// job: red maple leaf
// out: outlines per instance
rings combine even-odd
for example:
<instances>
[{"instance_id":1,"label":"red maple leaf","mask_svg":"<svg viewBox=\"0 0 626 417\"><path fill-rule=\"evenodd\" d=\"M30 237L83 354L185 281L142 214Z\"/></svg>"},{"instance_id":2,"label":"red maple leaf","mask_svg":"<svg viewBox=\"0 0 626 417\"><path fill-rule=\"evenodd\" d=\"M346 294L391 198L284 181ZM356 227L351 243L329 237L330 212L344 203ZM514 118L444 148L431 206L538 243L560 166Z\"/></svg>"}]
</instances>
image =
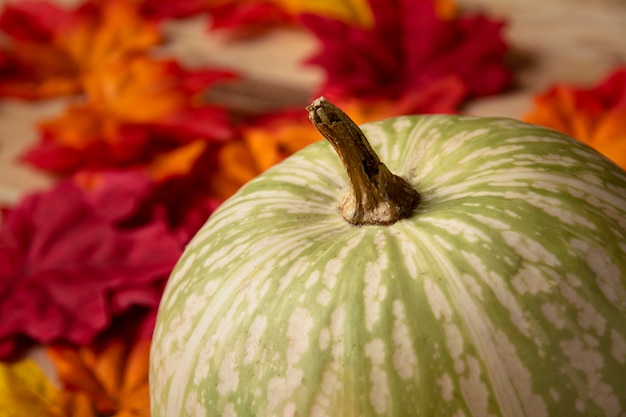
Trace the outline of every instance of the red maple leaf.
<instances>
[{"instance_id":1,"label":"red maple leaf","mask_svg":"<svg viewBox=\"0 0 626 417\"><path fill-rule=\"evenodd\" d=\"M16 352L18 342L24 338L41 343L63 341L83 345L88 343L108 326L113 318L136 306L155 308L160 298L162 285L182 251L180 241L172 234L164 221L157 218L138 227L122 227L121 223L135 212L141 201L151 190L152 182L141 173L128 171L62 180L50 190L31 195L23 199L16 208L8 213L0 226L0 346L0 356L5 358Z\"/></svg>"},{"instance_id":2,"label":"red maple leaf","mask_svg":"<svg viewBox=\"0 0 626 417\"><path fill-rule=\"evenodd\" d=\"M257 31L274 27L289 25L295 23L295 17L287 11L279 4L268 1L261 1L257 2L235 2L220 4L210 7L209 11L211 16L210 29L234 29L239 31L238 35L246 35L255 34Z\"/></svg>"},{"instance_id":3,"label":"red maple leaf","mask_svg":"<svg viewBox=\"0 0 626 417\"><path fill-rule=\"evenodd\" d=\"M323 67L328 75L320 93L339 100L347 98L394 100L413 103L410 110L414 112L455 112L467 98L498 93L509 83L510 75L503 62L507 47L501 35L503 23L490 20L481 15L446 18L438 16L433 0L370 0L375 20L373 28L359 28L334 20L312 15L303 16L302 21L321 41L321 51L308 62Z\"/></svg>"},{"instance_id":4,"label":"red maple leaf","mask_svg":"<svg viewBox=\"0 0 626 417\"><path fill-rule=\"evenodd\" d=\"M205 12L211 0L143 0L139 2L140 12L141 10L142 15L158 20L163 19L169 19L184 18Z\"/></svg>"}]
</instances>

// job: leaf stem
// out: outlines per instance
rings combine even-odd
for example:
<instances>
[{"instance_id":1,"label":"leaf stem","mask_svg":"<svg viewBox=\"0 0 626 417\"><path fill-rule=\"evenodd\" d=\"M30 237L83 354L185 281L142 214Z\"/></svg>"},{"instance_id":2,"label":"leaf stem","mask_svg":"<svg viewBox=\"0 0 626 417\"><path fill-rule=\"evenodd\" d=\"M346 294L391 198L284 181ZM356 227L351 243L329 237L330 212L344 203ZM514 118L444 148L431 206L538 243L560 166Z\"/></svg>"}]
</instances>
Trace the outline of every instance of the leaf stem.
<instances>
[{"instance_id":1,"label":"leaf stem","mask_svg":"<svg viewBox=\"0 0 626 417\"><path fill-rule=\"evenodd\" d=\"M351 186L340 205L339 209L345 220L354 225L388 225L411 215L419 203L421 197L405 180L391 173L374 152L361 129L340 109L328 101L324 97L320 97L307 107L310 120L317 129L332 145L343 164Z\"/></svg>"}]
</instances>

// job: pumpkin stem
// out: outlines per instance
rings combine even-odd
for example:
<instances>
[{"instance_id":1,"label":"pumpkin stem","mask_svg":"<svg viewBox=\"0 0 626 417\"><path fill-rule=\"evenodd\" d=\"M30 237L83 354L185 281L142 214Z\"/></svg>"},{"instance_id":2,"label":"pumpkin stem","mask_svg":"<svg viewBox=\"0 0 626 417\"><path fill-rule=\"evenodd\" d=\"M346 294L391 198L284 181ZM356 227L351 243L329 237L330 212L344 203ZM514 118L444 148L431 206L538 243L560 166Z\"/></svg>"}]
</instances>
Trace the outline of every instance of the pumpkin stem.
<instances>
[{"instance_id":1,"label":"pumpkin stem","mask_svg":"<svg viewBox=\"0 0 626 417\"><path fill-rule=\"evenodd\" d=\"M420 196L405 180L391 173L374 152L361 129L340 109L328 101L324 97L320 97L307 107L310 119L319 132L330 142L345 167L350 187L339 208L345 220L354 225L385 225L392 224L401 219L410 217L420 200Z\"/></svg>"}]
</instances>

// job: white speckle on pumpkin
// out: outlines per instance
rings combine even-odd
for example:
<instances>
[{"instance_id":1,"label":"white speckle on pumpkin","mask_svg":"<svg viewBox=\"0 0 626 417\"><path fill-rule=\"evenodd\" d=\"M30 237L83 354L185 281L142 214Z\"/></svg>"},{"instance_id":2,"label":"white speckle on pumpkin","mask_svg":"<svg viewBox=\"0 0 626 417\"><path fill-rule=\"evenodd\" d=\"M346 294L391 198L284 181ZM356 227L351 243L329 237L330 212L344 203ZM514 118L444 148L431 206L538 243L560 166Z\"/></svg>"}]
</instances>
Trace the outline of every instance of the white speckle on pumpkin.
<instances>
[{"instance_id":1,"label":"white speckle on pumpkin","mask_svg":"<svg viewBox=\"0 0 626 417\"><path fill-rule=\"evenodd\" d=\"M224 408L223 417L237 417L237 413L235 409L234 405L232 402L228 402ZM204 409L201 413L197 413L191 414L189 415L201 415L207 412Z\"/></svg>"},{"instance_id":2,"label":"white speckle on pumpkin","mask_svg":"<svg viewBox=\"0 0 626 417\"><path fill-rule=\"evenodd\" d=\"M331 293L327 288L323 288L318 294L316 300L320 305L325 306L331 301Z\"/></svg>"},{"instance_id":3,"label":"white speckle on pumpkin","mask_svg":"<svg viewBox=\"0 0 626 417\"><path fill-rule=\"evenodd\" d=\"M313 327L314 321L310 313L305 308L297 308L289 318L287 331L286 335L287 339L287 362L289 366L296 364L300 359L302 355L310 346L310 333Z\"/></svg>"},{"instance_id":4,"label":"white speckle on pumpkin","mask_svg":"<svg viewBox=\"0 0 626 417\"><path fill-rule=\"evenodd\" d=\"M344 304L340 304L333 312L331 318L331 328L332 334L334 339L338 339L342 337L343 333L343 327L345 324L345 310L346 308Z\"/></svg>"},{"instance_id":5,"label":"white speckle on pumpkin","mask_svg":"<svg viewBox=\"0 0 626 417\"><path fill-rule=\"evenodd\" d=\"M467 376L460 378L461 391L464 399L473 416L493 416L488 411L488 399L489 395L486 387L481 378L481 371L477 360L472 357L468 357L467 362L469 373Z\"/></svg>"},{"instance_id":6,"label":"white speckle on pumpkin","mask_svg":"<svg viewBox=\"0 0 626 417\"><path fill-rule=\"evenodd\" d=\"M500 234L504 240L520 257L534 263L542 262L549 266L556 266L560 264L557 258L538 242L518 232L512 231L505 231Z\"/></svg>"},{"instance_id":7,"label":"white speckle on pumpkin","mask_svg":"<svg viewBox=\"0 0 626 417\"><path fill-rule=\"evenodd\" d=\"M619 267L612 262L608 254L601 247L593 247L588 243L574 238L570 243L570 246L584 253L586 261L590 267L597 276L596 283L606 298L613 303L617 303L620 299L622 300L626 298L626 289L621 282L622 277Z\"/></svg>"},{"instance_id":8,"label":"white speckle on pumpkin","mask_svg":"<svg viewBox=\"0 0 626 417\"><path fill-rule=\"evenodd\" d=\"M296 414L296 405L292 402L286 405L283 412L283 417L294 417Z\"/></svg>"},{"instance_id":9,"label":"white speckle on pumpkin","mask_svg":"<svg viewBox=\"0 0 626 417\"><path fill-rule=\"evenodd\" d=\"M518 219L522 217L521 216L520 214L511 210L506 209L505 211L504 209L504 213L513 218L514 218Z\"/></svg>"},{"instance_id":10,"label":"white speckle on pumpkin","mask_svg":"<svg viewBox=\"0 0 626 417\"><path fill-rule=\"evenodd\" d=\"M444 401L449 402L454 399L454 388L453 384L452 379L448 373L444 373L437 381L438 384L441 390L442 397Z\"/></svg>"},{"instance_id":11,"label":"white speckle on pumpkin","mask_svg":"<svg viewBox=\"0 0 626 417\"><path fill-rule=\"evenodd\" d=\"M305 284L305 289L310 289L313 285L317 283L321 275L319 270L314 270L310 275Z\"/></svg>"},{"instance_id":12,"label":"white speckle on pumpkin","mask_svg":"<svg viewBox=\"0 0 626 417\"><path fill-rule=\"evenodd\" d=\"M218 374L217 389L220 395L223 396L228 394L237 390L239 382L239 374L235 357L234 352L229 352L223 359L219 367Z\"/></svg>"},{"instance_id":13,"label":"white speckle on pumpkin","mask_svg":"<svg viewBox=\"0 0 626 417\"><path fill-rule=\"evenodd\" d=\"M535 295L541 292L550 292L550 286L544 275L542 273L536 266L529 264L524 264L512 278L511 283L520 294L530 294Z\"/></svg>"},{"instance_id":14,"label":"white speckle on pumpkin","mask_svg":"<svg viewBox=\"0 0 626 417\"><path fill-rule=\"evenodd\" d=\"M558 391L553 387L552 387L550 388L549 389L549 393L551 397L552 397L554 401L558 401L560 400L560 396Z\"/></svg>"},{"instance_id":15,"label":"white speckle on pumpkin","mask_svg":"<svg viewBox=\"0 0 626 417\"><path fill-rule=\"evenodd\" d=\"M244 347L244 356L243 360L244 364L248 365L252 363L257 354L258 349L261 344L261 340L266 329L267 323L267 318L261 315L257 315L250 326Z\"/></svg>"},{"instance_id":16,"label":"white speckle on pumpkin","mask_svg":"<svg viewBox=\"0 0 626 417\"><path fill-rule=\"evenodd\" d=\"M560 346L565 356L569 359L571 368L576 369L583 373L586 377L586 383L589 391L587 395L607 416L616 417L620 416L622 410L619 400L613 391L612 387L603 381L601 371L604 367L604 360L601 354L588 346L579 338L575 338L569 340L561 341Z\"/></svg>"},{"instance_id":17,"label":"white speckle on pumpkin","mask_svg":"<svg viewBox=\"0 0 626 417\"><path fill-rule=\"evenodd\" d=\"M455 369L458 373L462 373L464 370L464 366L460 356L463 354L464 347L462 334L459 329L455 324L451 323L444 323L444 332L446 340L446 345L449 353L455 364Z\"/></svg>"},{"instance_id":18,"label":"white speckle on pumpkin","mask_svg":"<svg viewBox=\"0 0 626 417\"><path fill-rule=\"evenodd\" d=\"M474 213L469 216L485 225L489 228L495 230L508 230L511 228L510 225L505 222L498 220L494 218Z\"/></svg>"},{"instance_id":19,"label":"white speckle on pumpkin","mask_svg":"<svg viewBox=\"0 0 626 417\"><path fill-rule=\"evenodd\" d=\"M341 383L338 376L341 361L344 353L343 334L343 328L345 324L345 305L339 305L333 312L331 316L331 324L329 333L330 337L329 344L333 341L331 352L332 360L324 372L320 386L320 393L316 396L311 415L313 417L328 417L336 415L336 410L332 409L333 406L331 400L333 396L341 387Z\"/></svg>"},{"instance_id":20,"label":"white speckle on pumpkin","mask_svg":"<svg viewBox=\"0 0 626 417\"><path fill-rule=\"evenodd\" d=\"M229 264L239 257L240 257L243 252L243 248L241 246L236 246L236 242L231 245L227 245L215 251L210 253L210 255L205 258L202 266L205 268L211 267L215 267L219 268ZM237 247L237 250L233 250L234 247Z\"/></svg>"},{"instance_id":21,"label":"white speckle on pumpkin","mask_svg":"<svg viewBox=\"0 0 626 417\"><path fill-rule=\"evenodd\" d=\"M488 129L476 129L472 131L466 130L461 131L447 140L442 148L442 149L447 155L461 148L465 144L474 140L478 137L488 133Z\"/></svg>"},{"instance_id":22,"label":"white speckle on pumpkin","mask_svg":"<svg viewBox=\"0 0 626 417\"><path fill-rule=\"evenodd\" d=\"M398 117L394 122L392 126L395 132L398 134L402 133L412 126L413 123L407 118L403 117Z\"/></svg>"},{"instance_id":23,"label":"white speckle on pumpkin","mask_svg":"<svg viewBox=\"0 0 626 417\"><path fill-rule=\"evenodd\" d=\"M543 303L541 306L541 310L544 317L557 329L561 329L565 326L565 321L558 309L555 305L547 303Z\"/></svg>"},{"instance_id":24,"label":"white speckle on pumpkin","mask_svg":"<svg viewBox=\"0 0 626 417\"><path fill-rule=\"evenodd\" d=\"M203 290L203 296L206 297L213 295L219 287L221 280L217 279L213 279L211 280L207 280Z\"/></svg>"},{"instance_id":25,"label":"white speckle on pumpkin","mask_svg":"<svg viewBox=\"0 0 626 417\"><path fill-rule=\"evenodd\" d=\"M566 277L567 281L571 286L575 287L579 287L582 285L582 281L577 277L572 274L567 274Z\"/></svg>"},{"instance_id":26,"label":"white speckle on pumpkin","mask_svg":"<svg viewBox=\"0 0 626 417\"><path fill-rule=\"evenodd\" d=\"M440 287L435 284L432 280L426 279L424 282L424 289L431 309L438 320L442 320L443 319L447 321L451 319L452 315L452 310L447 300Z\"/></svg>"},{"instance_id":27,"label":"white speckle on pumpkin","mask_svg":"<svg viewBox=\"0 0 626 417\"><path fill-rule=\"evenodd\" d=\"M284 376L271 378L268 383L267 388L267 397L269 410L274 410L286 399L291 397L293 393L302 383L303 375L303 371L298 368L289 367L286 371Z\"/></svg>"},{"instance_id":28,"label":"white speckle on pumpkin","mask_svg":"<svg viewBox=\"0 0 626 417\"><path fill-rule=\"evenodd\" d=\"M382 339L376 338L369 342L365 346L365 356L370 359L372 366L370 373L371 390L370 391L370 401L377 414L384 414L387 410L387 398L389 394L389 389L386 371L383 369L385 357L385 346Z\"/></svg>"},{"instance_id":29,"label":"white speckle on pumpkin","mask_svg":"<svg viewBox=\"0 0 626 417\"><path fill-rule=\"evenodd\" d=\"M501 181L493 181L489 182L489 186L506 188L527 187L528 183L523 181L507 180L509 181L503 180Z\"/></svg>"},{"instance_id":30,"label":"white speckle on pumpkin","mask_svg":"<svg viewBox=\"0 0 626 417\"><path fill-rule=\"evenodd\" d=\"M185 410L188 415L200 415L206 411L203 405L199 400L196 392L190 392L187 396L185 402Z\"/></svg>"},{"instance_id":31,"label":"white speckle on pumpkin","mask_svg":"<svg viewBox=\"0 0 626 417\"><path fill-rule=\"evenodd\" d=\"M606 328L606 321L602 315L587 301L577 292L575 288L565 282L561 282L560 285L561 293L568 302L576 308L577 312L577 322L584 330L593 329L599 335L603 335Z\"/></svg>"},{"instance_id":32,"label":"white speckle on pumpkin","mask_svg":"<svg viewBox=\"0 0 626 417\"><path fill-rule=\"evenodd\" d=\"M491 242L491 238L481 230L470 225L462 221L455 219L429 218L424 220L438 227L447 233L461 237L469 243L476 243L480 241Z\"/></svg>"},{"instance_id":33,"label":"white speckle on pumpkin","mask_svg":"<svg viewBox=\"0 0 626 417\"><path fill-rule=\"evenodd\" d=\"M530 338L529 324L524 315L524 313L519 304L507 286L506 281L499 275L492 271L489 271L481 258L475 254L462 251L462 255L465 257L485 283L487 283L500 303L509 313L511 321L521 333Z\"/></svg>"},{"instance_id":34,"label":"white speckle on pumpkin","mask_svg":"<svg viewBox=\"0 0 626 417\"><path fill-rule=\"evenodd\" d=\"M395 299L392 307L395 318L392 332L392 336L395 346L395 351L393 357L393 362L398 375L403 379L408 379L413 377L415 368L417 363L417 359L406 322L406 313L401 302Z\"/></svg>"},{"instance_id":35,"label":"white speckle on pumpkin","mask_svg":"<svg viewBox=\"0 0 626 417\"><path fill-rule=\"evenodd\" d=\"M560 189L560 187L556 184L545 181L536 181L532 184L534 188L540 188L538 189L549 191L554 193L558 193Z\"/></svg>"},{"instance_id":36,"label":"white speckle on pumpkin","mask_svg":"<svg viewBox=\"0 0 626 417\"><path fill-rule=\"evenodd\" d=\"M195 254L190 254L182 263L177 265L171 278L169 279L173 282L178 282L182 280L189 272L196 258ZM178 300L178 297L173 297L168 300L167 307L171 308L174 303Z\"/></svg>"},{"instance_id":37,"label":"white speckle on pumpkin","mask_svg":"<svg viewBox=\"0 0 626 417\"><path fill-rule=\"evenodd\" d=\"M610 333L611 337L611 353L614 358L620 363L624 364L626 361L626 342L618 332L612 329Z\"/></svg>"},{"instance_id":38,"label":"white speckle on pumpkin","mask_svg":"<svg viewBox=\"0 0 626 417\"><path fill-rule=\"evenodd\" d=\"M365 323L367 331L372 331L374 324L380 319L381 306L381 302L385 299L387 291L386 286L382 284L383 280L383 272L387 266L387 257L381 255L378 259L378 263L368 263L365 272L364 302L365 310Z\"/></svg>"},{"instance_id":39,"label":"white speckle on pumpkin","mask_svg":"<svg viewBox=\"0 0 626 417\"><path fill-rule=\"evenodd\" d=\"M176 337L176 343L182 343L185 337L187 337L193 330L193 317L194 317L205 308L206 300L203 296L194 293L189 295L186 302L187 310L181 315L174 318L172 321L171 327L176 329L176 333L168 333L168 336L172 335Z\"/></svg>"}]
</instances>

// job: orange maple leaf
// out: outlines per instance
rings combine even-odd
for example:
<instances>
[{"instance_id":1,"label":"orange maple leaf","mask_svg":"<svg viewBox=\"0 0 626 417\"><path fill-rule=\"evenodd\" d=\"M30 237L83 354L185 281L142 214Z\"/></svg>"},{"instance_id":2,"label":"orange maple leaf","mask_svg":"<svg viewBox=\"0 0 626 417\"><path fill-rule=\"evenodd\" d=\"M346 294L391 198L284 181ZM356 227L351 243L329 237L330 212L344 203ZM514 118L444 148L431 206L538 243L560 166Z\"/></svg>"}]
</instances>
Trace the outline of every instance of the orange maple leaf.
<instances>
[{"instance_id":1,"label":"orange maple leaf","mask_svg":"<svg viewBox=\"0 0 626 417\"><path fill-rule=\"evenodd\" d=\"M28 0L23 2L7 6L0 18L0 24L11 38L6 54L16 74L8 77L0 83L0 94L33 99L75 94L83 91L83 75L111 62L148 49L160 43L161 36L155 23L148 21L139 14L137 2L130 0L116 0L87 3L75 10L63 9L53 4ZM25 22L26 29L14 27L13 21ZM43 33L34 29L42 25L47 28ZM61 21L56 23L51 20Z\"/></svg>"},{"instance_id":2,"label":"orange maple leaf","mask_svg":"<svg viewBox=\"0 0 626 417\"><path fill-rule=\"evenodd\" d=\"M220 141L229 139L233 134L227 110L205 105L201 99L202 92L217 80L235 77L231 72L211 70L185 71L176 61L159 61L140 55L128 59L115 61L95 69L84 75L85 96L67 108L61 116L41 123L42 142L29 152L25 160L42 169L63 173L70 173L80 168L106 168L148 164L155 156L197 139Z\"/></svg>"},{"instance_id":3,"label":"orange maple leaf","mask_svg":"<svg viewBox=\"0 0 626 417\"><path fill-rule=\"evenodd\" d=\"M147 123L157 121L181 106L187 101L183 90L173 87L168 63L155 61L143 56L138 56L124 61L116 61L92 70L83 76L86 95L84 102L70 106L61 117L40 124L42 129L52 135L59 144L77 148L85 148L91 141L98 140L114 143L118 140L122 123Z\"/></svg>"},{"instance_id":4,"label":"orange maple leaf","mask_svg":"<svg viewBox=\"0 0 626 417\"><path fill-rule=\"evenodd\" d=\"M48 355L56 369L59 381L63 387L60 400L69 417L94 417L105 415L112 417L150 416L149 403L148 369L150 338L143 338L131 343L120 337L110 339L96 347L80 347L56 346L48 348Z\"/></svg>"},{"instance_id":5,"label":"orange maple leaf","mask_svg":"<svg viewBox=\"0 0 626 417\"><path fill-rule=\"evenodd\" d=\"M554 129L569 135L589 145L622 167L626 170L626 67L617 69L595 87L586 89L565 85L557 85L536 96L534 102L534 108L524 117L525 121Z\"/></svg>"},{"instance_id":6,"label":"orange maple leaf","mask_svg":"<svg viewBox=\"0 0 626 417\"><path fill-rule=\"evenodd\" d=\"M319 134L306 118L306 113L303 109L297 112L287 112L276 115L269 120L242 129L242 136L223 145L218 154L218 169L212 181L212 188L216 198L224 199L230 196L248 181L301 148L320 139Z\"/></svg>"},{"instance_id":7,"label":"orange maple leaf","mask_svg":"<svg viewBox=\"0 0 626 417\"><path fill-rule=\"evenodd\" d=\"M203 140L195 140L195 141L166 153L157 156L146 168L147 171L151 177L160 182L168 179L182 176L188 173L201 156L208 148L208 142Z\"/></svg>"}]
</instances>

